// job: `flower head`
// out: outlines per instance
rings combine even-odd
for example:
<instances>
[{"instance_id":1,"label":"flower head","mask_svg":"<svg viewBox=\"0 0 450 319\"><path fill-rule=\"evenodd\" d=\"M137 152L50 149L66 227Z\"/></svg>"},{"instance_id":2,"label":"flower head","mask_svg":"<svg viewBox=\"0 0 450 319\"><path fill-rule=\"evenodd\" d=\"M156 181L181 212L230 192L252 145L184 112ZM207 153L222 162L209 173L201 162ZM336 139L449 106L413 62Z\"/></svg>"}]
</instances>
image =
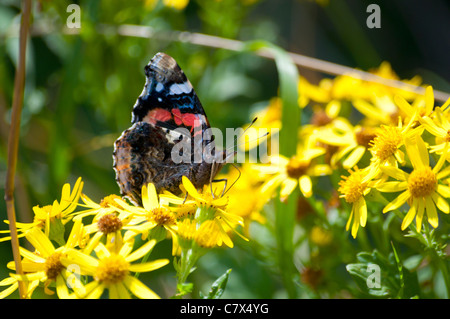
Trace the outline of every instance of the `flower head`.
<instances>
[{"instance_id":1,"label":"flower head","mask_svg":"<svg viewBox=\"0 0 450 319\"><path fill-rule=\"evenodd\" d=\"M30 229L37 227L43 230L48 237L51 232L50 225L65 224L73 218L75 214L74 212L77 206L82 190L84 184L80 178L78 178L74 186L72 192L69 183L64 184L60 201L55 200L52 205L47 205L42 207L38 206L33 206L34 220L30 223L16 223L19 235L19 237L23 237ZM10 240L11 236L0 238L0 242L3 241ZM1 233L9 233L9 231L1 231ZM60 238L51 238L56 240L60 241ZM62 234L56 233L58 237ZM54 234L57 232L52 232Z\"/></svg>"},{"instance_id":2,"label":"flower head","mask_svg":"<svg viewBox=\"0 0 450 319\"><path fill-rule=\"evenodd\" d=\"M442 184L442 180L448 177L450 170L449 168L442 169L448 149L450 144L446 144L445 152L441 156L439 160L432 169L429 163L429 156L426 145L419 135L416 139L407 142L407 151L410 159L413 165L413 171L408 173L396 167L391 166L382 168L383 172L397 181L389 181L381 184L376 188L383 192L396 192L401 191L397 198L390 202L383 210L384 213L397 209L407 202L410 207L402 223L402 230L406 229L415 217L417 232L421 230L424 213L426 213L429 224L436 228L438 225L438 217L436 207L443 212L448 214L450 211L450 207L448 203L444 198L450 198L450 187L446 185Z\"/></svg>"},{"instance_id":3,"label":"flower head","mask_svg":"<svg viewBox=\"0 0 450 319\"><path fill-rule=\"evenodd\" d=\"M77 297L82 298L95 299L101 297L106 288L109 292L109 298L115 298L126 299L130 298L130 293L140 298L151 299L159 298L159 296L130 273L135 272L139 273L152 271L161 268L170 262L166 259L161 259L149 262L133 264L133 262L148 254L156 244L156 240L151 240L146 243L134 251L133 250L134 239L124 243L120 250L112 252L104 245L100 243L95 247L96 258L78 250L69 250L64 258L60 259L63 265L77 265L80 270L80 274L84 275L91 276L94 280L86 285L83 292L78 292Z\"/></svg>"},{"instance_id":4,"label":"flower head","mask_svg":"<svg viewBox=\"0 0 450 319\"><path fill-rule=\"evenodd\" d=\"M369 186L370 178L368 168L361 170L356 167L353 171L349 170L350 176L342 176L342 179L339 183L340 188L337 190L341 193L340 197L345 199L346 202L352 205L350 216L346 226L347 231L350 227L351 222L352 224L352 228L351 233L354 239L358 233L359 226L365 227L367 219L367 207L365 197L371 190Z\"/></svg>"},{"instance_id":5,"label":"flower head","mask_svg":"<svg viewBox=\"0 0 450 319\"><path fill-rule=\"evenodd\" d=\"M48 294L53 294L53 292L47 288L53 283L56 283L56 290L59 298L72 298L67 286L67 278L71 276L71 272L67 271L67 266L63 265L61 261L66 255L67 251L74 248L77 244L81 233L82 224L78 221L74 225L66 245L56 248L54 246L48 237L37 227L30 229L26 234L27 239L35 249L35 253L21 247L20 252L23 257L22 266L24 275L12 275L13 278L31 283L28 288L29 296L40 281L45 283L45 292ZM72 285L74 291L79 292L82 288L81 282L77 281L75 285ZM15 269L15 264L12 262L8 264L8 268Z\"/></svg>"},{"instance_id":6,"label":"flower head","mask_svg":"<svg viewBox=\"0 0 450 319\"><path fill-rule=\"evenodd\" d=\"M291 194L298 185L302 193L306 197L312 197L312 185L311 176L316 176L327 175L331 173L330 165L314 163L314 159L325 153L323 148L314 147L302 150L299 154L288 159L282 155L275 155L271 157L271 164L257 164L252 167L264 175L269 176L266 180L261 189L262 194L271 197L277 187L281 185L280 198L283 202Z\"/></svg>"},{"instance_id":7,"label":"flower head","mask_svg":"<svg viewBox=\"0 0 450 319\"><path fill-rule=\"evenodd\" d=\"M174 241L173 252L177 250L176 237L177 225L175 213L169 208L169 203L157 194L155 186L151 183L142 187L142 207L133 206L120 199L116 199L116 202L120 204L123 208L124 213L130 214L130 220L126 228L128 230L124 237L124 240L128 240L138 234L141 234L144 241L148 236L150 231L154 231L160 234L159 238L164 238L166 231L170 233Z\"/></svg>"}]
</instances>

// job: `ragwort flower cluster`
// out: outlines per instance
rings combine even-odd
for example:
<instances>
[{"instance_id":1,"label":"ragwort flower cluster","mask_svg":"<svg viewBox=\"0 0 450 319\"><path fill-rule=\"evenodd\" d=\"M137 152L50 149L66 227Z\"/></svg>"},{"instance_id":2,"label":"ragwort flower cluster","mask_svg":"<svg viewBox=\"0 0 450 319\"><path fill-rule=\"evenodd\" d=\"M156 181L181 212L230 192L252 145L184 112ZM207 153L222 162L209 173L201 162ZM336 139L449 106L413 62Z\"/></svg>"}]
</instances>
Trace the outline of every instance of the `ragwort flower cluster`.
<instances>
[{"instance_id":1,"label":"ragwort flower cluster","mask_svg":"<svg viewBox=\"0 0 450 319\"><path fill-rule=\"evenodd\" d=\"M415 231L420 232L425 221L435 228L439 226L439 212L450 213L448 200L450 196L449 177L450 173L449 154L450 135L449 100L441 106L435 104L432 86L426 87L423 95L400 89L391 88L381 84L368 82L353 76L340 76L332 80L325 79L315 86L302 77L299 82L299 105L308 116L309 122L299 126L299 143L296 156L289 158L274 153L269 164L255 164L251 168L258 171L262 181L260 192L264 200L279 196L282 202L298 188L305 199L309 198L333 200L331 193L337 190L342 201L341 210L348 215L347 230L351 230L351 235L356 238L359 227L365 227L368 217L368 199L384 204L383 213L394 211L403 218L401 229L405 230L415 221ZM372 73L387 79L399 80L388 63L384 63ZM320 177L328 177L334 188L325 196ZM407 84L420 85L420 78L402 81ZM272 103L267 108L267 115L276 106ZM276 123L280 119L271 117L270 123ZM338 175L341 181L336 182ZM263 109L259 114L265 114Z\"/></svg>"},{"instance_id":2,"label":"ragwort flower cluster","mask_svg":"<svg viewBox=\"0 0 450 319\"><path fill-rule=\"evenodd\" d=\"M36 288L43 287L45 292L50 295L56 293L59 298L128 298L134 296L140 298L159 298L158 294L137 278L138 274L156 270L168 264L169 259L160 259L148 261L149 255L157 243L168 238L172 238L173 256L194 256L195 261L209 249L224 245L233 247L231 236L237 226L243 225L243 217L227 212L228 197L210 193L207 187L200 193L187 178L183 178L184 195L179 197L169 193L157 194L154 184L145 185L142 189L142 207L132 205L117 195L108 195L98 204L82 192L83 183L79 177L72 192L69 184L64 184L61 201L55 201L53 206L43 209L35 207L35 222L27 224L18 224L20 232L32 246L32 250L20 247L24 275L14 274L0 282L0 286L7 286L0 294L1 299L6 297L18 289L18 280L26 283L26 297L31 298ZM184 280L191 271L190 267L177 275ZM71 226L70 235L65 237L65 228ZM7 267L15 271L14 262L9 262ZM186 263L182 257L178 264Z\"/></svg>"}]
</instances>

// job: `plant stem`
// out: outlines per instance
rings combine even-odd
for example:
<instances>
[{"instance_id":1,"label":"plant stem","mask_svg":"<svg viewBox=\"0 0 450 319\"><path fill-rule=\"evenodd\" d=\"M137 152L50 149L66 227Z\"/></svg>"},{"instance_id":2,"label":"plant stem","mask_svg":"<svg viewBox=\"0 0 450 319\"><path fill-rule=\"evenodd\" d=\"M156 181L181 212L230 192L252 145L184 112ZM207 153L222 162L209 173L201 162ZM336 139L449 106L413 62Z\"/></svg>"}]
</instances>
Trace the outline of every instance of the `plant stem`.
<instances>
[{"instance_id":1,"label":"plant stem","mask_svg":"<svg viewBox=\"0 0 450 319\"><path fill-rule=\"evenodd\" d=\"M100 24L95 31L101 34L107 35L116 34L122 36L143 38L186 43L214 48L219 48L234 51L241 51L246 43L240 41L206 34L183 31L159 31L150 26L124 24L120 25L104 24ZM426 92L423 87L393 79L388 79L375 74L327 61L322 60L295 53L287 52L297 66L331 75L345 75L367 81L384 85L388 87L396 88L422 95ZM33 29L33 35L40 36L60 31L49 22L43 23ZM446 92L434 90L435 101L445 102L450 95ZM275 56L266 50L261 50L255 53L262 57L273 59ZM79 35L79 29L68 29L62 31L66 34L73 35Z\"/></svg>"},{"instance_id":2,"label":"plant stem","mask_svg":"<svg viewBox=\"0 0 450 319\"><path fill-rule=\"evenodd\" d=\"M12 106L12 113L10 131L8 141L8 164L5 189L5 199L11 237L11 242L15 266L17 274L23 274L19 248L19 243L17 234L15 209L14 200L14 182L17 163L20 123L23 100L25 79L25 65L27 37L30 24L31 4L31 0L24 0L23 5L20 30L19 43L19 56L14 85L14 92ZM26 288L24 282L19 281L19 290L20 298L26 298Z\"/></svg>"}]
</instances>

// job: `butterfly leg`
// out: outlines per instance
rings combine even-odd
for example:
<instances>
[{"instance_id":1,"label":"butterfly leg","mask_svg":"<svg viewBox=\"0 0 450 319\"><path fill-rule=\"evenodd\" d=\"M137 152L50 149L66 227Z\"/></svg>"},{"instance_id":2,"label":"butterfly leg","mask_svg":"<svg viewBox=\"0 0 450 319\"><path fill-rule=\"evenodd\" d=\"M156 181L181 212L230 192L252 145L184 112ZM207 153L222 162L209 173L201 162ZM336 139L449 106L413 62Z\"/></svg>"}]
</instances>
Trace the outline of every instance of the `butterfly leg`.
<instances>
[{"instance_id":1,"label":"butterfly leg","mask_svg":"<svg viewBox=\"0 0 450 319\"><path fill-rule=\"evenodd\" d=\"M224 187L220 196L221 198L225 193L225 189L226 191L228 179L226 178L222 179L216 179L211 181L210 185L211 189L211 193L213 197L214 198L215 198L214 191L213 193L212 187L212 183L215 183L224 182Z\"/></svg>"},{"instance_id":2,"label":"butterfly leg","mask_svg":"<svg viewBox=\"0 0 450 319\"><path fill-rule=\"evenodd\" d=\"M185 204L186 201L188 196L188 193L186 192L184 199L182 203L183 204Z\"/></svg>"}]
</instances>

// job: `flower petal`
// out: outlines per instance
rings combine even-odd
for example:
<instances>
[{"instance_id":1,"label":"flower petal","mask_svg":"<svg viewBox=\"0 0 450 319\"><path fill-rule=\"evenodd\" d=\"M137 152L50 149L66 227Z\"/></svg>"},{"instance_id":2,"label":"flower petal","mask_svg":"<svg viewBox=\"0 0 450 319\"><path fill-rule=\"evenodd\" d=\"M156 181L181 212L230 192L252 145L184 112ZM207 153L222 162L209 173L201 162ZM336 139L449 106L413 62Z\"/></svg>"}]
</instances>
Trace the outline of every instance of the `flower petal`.
<instances>
[{"instance_id":1,"label":"flower petal","mask_svg":"<svg viewBox=\"0 0 450 319\"><path fill-rule=\"evenodd\" d=\"M287 177L282 174L278 174L272 177L263 184L261 188L261 192L264 197L268 197L267 196L271 197L275 190L283 181L283 180Z\"/></svg>"},{"instance_id":2,"label":"flower petal","mask_svg":"<svg viewBox=\"0 0 450 319\"><path fill-rule=\"evenodd\" d=\"M153 183L149 183L147 186L143 184L142 191L142 195L143 207L147 210L152 210L158 207L159 207L158 194L157 196L156 189Z\"/></svg>"},{"instance_id":3,"label":"flower petal","mask_svg":"<svg viewBox=\"0 0 450 319\"><path fill-rule=\"evenodd\" d=\"M426 87L425 96L425 102L426 114L428 114L432 112L434 107L434 94L432 86L428 86Z\"/></svg>"},{"instance_id":4,"label":"flower petal","mask_svg":"<svg viewBox=\"0 0 450 319\"><path fill-rule=\"evenodd\" d=\"M445 137L447 134L446 130L444 128L440 127L434 123L432 119L427 116L420 118L420 121L427 131L428 131L432 134L439 137Z\"/></svg>"},{"instance_id":5,"label":"flower petal","mask_svg":"<svg viewBox=\"0 0 450 319\"><path fill-rule=\"evenodd\" d=\"M48 237L44 235L40 229L36 228L32 228L27 232L26 237L29 242L37 249L42 256L47 257L51 255L55 250L54 246L53 245Z\"/></svg>"},{"instance_id":6,"label":"flower petal","mask_svg":"<svg viewBox=\"0 0 450 319\"><path fill-rule=\"evenodd\" d=\"M152 271L160 268L168 264L170 260L166 259L159 259L150 262L142 263L130 264L129 269L130 271L139 273Z\"/></svg>"},{"instance_id":7,"label":"flower petal","mask_svg":"<svg viewBox=\"0 0 450 319\"><path fill-rule=\"evenodd\" d=\"M391 177L398 180L403 181L407 181L409 176L409 174L398 168L393 166L382 166L380 169L386 174Z\"/></svg>"},{"instance_id":8,"label":"flower petal","mask_svg":"<svg viewBox=\"0 0 450 319\"><path fill-rule=\"evenodd\" d=\"M125 259L128 262L132 262L142 257L148 253L154 247L156 243L156 239L155 241L154 239L149 241L140 247L132 253L126 256Z\"/></svg>"},{"instance_id":9,"label":"flower petal","mask_svg":"<svg viewBox=\"0 0 450 319\"><path fill-rule=\"evenodd\" d=\"M412 114L414 113L414 109L412 107L403 97L399 95L395 95L394 98L394 100L397 106L406 114Z\"/></svg>"},{"instance_id":10,"label":"flower petal","mask_svg":"<svg viewBox=\"0 0 450 319\"><path fill-rule=\"evenodd\" d=\"M149 288L142 283L141 281L136 278L132 276L127 276L124 281L124 283L126 286L133 294L139 298L144 299L160 299L160 297Z\"/></svg>"},{"instance_id":11,"label":"flower petal","mask_svg":"<svg viewBox=\"0 0 450 319\"><path fill-rule=\"evenodd\" d=\"M382 192L397 192L406 189L408 185L406 181L396 182L398 181L394 181L390 182L385 182L381 184L382 185L376 187L377 189L378 190Z\"/></svg>"},{"instance_id":12,"label":"flower petal","mask_svg":"<svg viewBox=\"0 0 450 319\"><path fill-rule=\"evenodd\" d=\"M427 196L425 200L426 211L427 213L428 221L432 227L437 228L439 223L437 212L435 204L430 196Z\"/></svg>"},{"instance_id":13,"label":"flower petal","mask_svg":"<svg viewBox=\"0 0 450 319\"><path fill-rule=\"evenodd\" d=\"M410 208L408 212L404 218L402 222L401 229L402 230L406 229L411 223L416 215L416 205L413 204Z\"/></svg>"},{"instance_id":14,"label":"flower petal","mask_svg":"<svg viewBox=\"0 0 450 319\"><path fill-rule=\"evenodd\" d=\"M353 210L355 215L353 220L351 233L353 238L356 238L360 223L360 219L358 215L358 211L355 209L355 205L353 205L352 210Z\"/></svg>"},{"instance_id":15,"label":"flower petal","mask_svg":"<svg viewBox=\"0 0 450 319\"><path fill-rule=\"evenodd\" d=\"M66 267L71 264L77 264L81 269L82 274L92 275L95 274L97 268L100 262L95 258L75 249L70 249L67 253L67 258L61 257L60 261Z\"/></svg>"},{"instance_id":16,"label":"flower petal","mask_svg":"<svg viewBox=\"0 0 450 319\"><path fill-rule=\"evenodd\" d=\"M282 200L286 198L290 195L297 185L297 181L294 179L288 178L283 181L281 185L280 197Z\"/></svg>"},{"instance_id":17,"label":"flower petal","mask_svg":"<svg viewBox=\"0 0 450 319\"><path fill-rule=\"evenodd\" d=\"M438 184L436 190L439 194L446 198L449 198L450 196L450 187L440 184Z\"/></svg>"},{"instance_id":18,"label":"flower petal","mask_svg":"<svg viewBox=\"0 0 450 319\"><path fill-rule=\"evenodd\" d=\"M402 193L395 199L391 202L387 204L383 210L383 213L385 213L389 211L397 209L405 203L407 199L411 197L411 194L409 190L407 190Z\"/></svg>"},{"instance_id":19,"label":"flower petal","mask_svg":"<svg viewBox=\"0 0 450 319\"><path fill-rule=\"evenodd\" d=\"M20 256L21 255L30 261L34 263L45 263L45 258L42 257L34 253L33 253L22 247L19 247L20 252Z\"/></svg>"},{"instance_id":20,"label":"flower petal","mask_svg":"<svg viewBox=\"0 0 450 319\"><path fill-rule=\"evenodd\" d=\"M346 224L346 231L348 231L354 214L354 211L352 207L350 214L350 215Z\"/></svg>"},{"instance_id":21,"label":"flower petal","mask_svg":"<svg viewBox=\"0 0 450 319\"><path fill-rule=\"evenodd\" d=\"M444 213L449 214L450 212L450 206L448 202L437 193L435 192L432 196L433 200L438 208Z\"/></svg>"},{"instance_id":22,"label":"flower petal","mask_svg":"<svg viewBox=\"0 0 450 319\"><path fill-rule=\"evenodd\" d=\"M421 230L423 217L425 209L425 200L422 198L417 199L418 205L416 217L416 227L418 232L422 231Z\"/></svg>"},{"instance_id":23,"label":"flower petal","mask_svg":"<svg viewBox=\"0 0 450 319\"><path fill-rule=\"evenodd\" d=\"M306 198L308 198L312 196L312 182L310 177L306 175L304 175L299 178L299 186L302 193Z\"/></svg>"},{"instance_id":24,"label":"flower petal","mask_svg":"<svg viewBox=\"0 0 450 319\"><path fill-rule=\"evenodd\" d=\"M363 227L365 227L367 220L367 206L364 197L360 197L359 201L358 199L358 204L356 208L358 210L358 214L360 218L360 225Z\"/></svg>"},{"instance_id":25,"label":"flower petal","mask_svg":"<svg viewBox=\"0 0 450 319\"><path fill-rule=\"evenodd\" d=\"M192 183L186 176L182 176L182 183L186 190L191 196L200 201L203 201L203 199L201 195L198 192Z\"/></svg>"},{"instance_id":26,"label":"flower petal","mask_svg":"<svg viewBox=\"0 0 450 319\"><path fill-rule=\"evenodd\" d=\"M362 157L366 151L366 148L363 146L357 146L351 153L343 162L342 164L344 169L348 169L347 170L354 167L359 161Z\"/></svg>"},{"instance_id":27,"label":"flower petal","mask_svg":"<svg viewBox=\"0 0 450 319\"><path fill-rule=\"evenodd\" d=\"M93 299L99 299L102 295L105 288L105 285L96 281L93 281L85 285L86 294L81 296L77 296L80 298Z\"/></svg>"},{"instance_id":28,"label":"flower petal","mask_svg":"<svg viewBox=\"0 0 450 319\"><path fill-rule=\"evenodd\" d=\"M438 179L442 179L446 177L450 174L450 166L447 167L439 172L439 173L436 174L436 178Z\"/></svg>"}]
</instances>

